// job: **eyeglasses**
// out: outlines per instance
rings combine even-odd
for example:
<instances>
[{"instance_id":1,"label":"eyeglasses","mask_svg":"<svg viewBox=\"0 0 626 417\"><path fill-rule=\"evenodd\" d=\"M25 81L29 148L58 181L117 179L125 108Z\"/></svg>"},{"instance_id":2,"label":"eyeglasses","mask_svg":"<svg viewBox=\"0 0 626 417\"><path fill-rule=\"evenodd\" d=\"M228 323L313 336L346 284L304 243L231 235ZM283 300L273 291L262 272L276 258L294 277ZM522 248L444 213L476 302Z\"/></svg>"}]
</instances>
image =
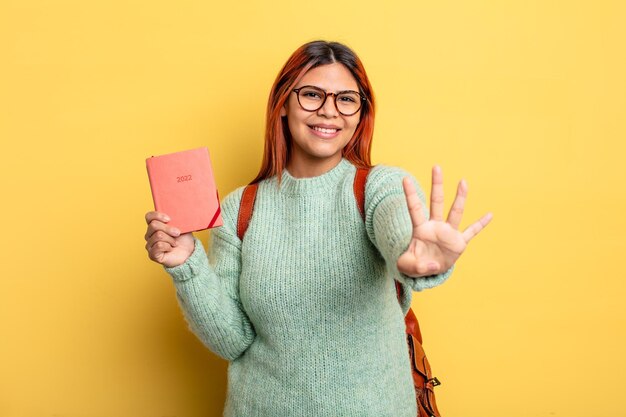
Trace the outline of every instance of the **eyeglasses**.
<instances>
[{"instance_id":1,"label":"eyeglasses","mask_svg":"<svg viewBox=\"0 0 626 417\"><path fill-rule=\"evenodd\" d=\"M318 110L323 107L328 96L332 95L334 98L334 103L336 108L339 113L345 116L350 116L355 114L361 109L363 102L367 100L366 98L356 91L348 90L335 93L325 91L318 87L312 86L304 86L293 90L297 95L298 102L302 109L306 111L313 112Z\"/></svg>"}]
</instances>

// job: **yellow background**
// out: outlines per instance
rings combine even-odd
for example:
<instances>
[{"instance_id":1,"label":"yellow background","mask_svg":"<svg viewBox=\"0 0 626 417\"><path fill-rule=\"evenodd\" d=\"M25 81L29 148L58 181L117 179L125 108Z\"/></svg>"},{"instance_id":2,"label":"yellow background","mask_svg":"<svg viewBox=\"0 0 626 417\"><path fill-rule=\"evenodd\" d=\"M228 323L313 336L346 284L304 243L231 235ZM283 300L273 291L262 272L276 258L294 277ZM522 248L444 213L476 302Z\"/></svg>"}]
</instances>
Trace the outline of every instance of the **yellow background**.
<instances>
[{"instance_id":1,"label":"yellow background","mask_svg":"<svg viewBox=\"0 0 626 417\"><path fill-rule=\"evenodd\" d=\"M426 350L442 386L437 388L439 404L446 417L625 416L625 275L623 268L626 197L624 191L626 142L626 5L620 1L424 1L378 2L321 0L316 2L98 1L4 0L0 5L1 266L0 295L0 417L221 416L225 392L226 362L212 354L187 330L168 275L146 256L144 213L153 208L144 161L145 157L202 146L210 149L221 196L252 179L260 166L266 97L274 77L291 52L302 43L319 38L343 41L356 50L368 70L379 103L373 162L401 166L415 174L429 195L431 165L442 164L448 207L459 179L466 178L470 189L462 229L489 210L495 219L468 247L451 279L442 287L416 294L414 305L422 324ZM197 234L207 244L208 231Z\"/></svg>"}]
</instances>

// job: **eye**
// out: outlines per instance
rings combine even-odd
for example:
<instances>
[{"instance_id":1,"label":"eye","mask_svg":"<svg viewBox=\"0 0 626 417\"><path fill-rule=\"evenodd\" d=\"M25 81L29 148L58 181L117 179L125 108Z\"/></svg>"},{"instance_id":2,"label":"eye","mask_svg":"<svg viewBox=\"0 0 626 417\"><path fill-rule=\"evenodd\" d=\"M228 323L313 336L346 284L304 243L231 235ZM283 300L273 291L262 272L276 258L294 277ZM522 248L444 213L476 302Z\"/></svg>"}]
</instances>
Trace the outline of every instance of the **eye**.
<instances>
[{"instance_id":1,"label":"eye","mask_svg":"<svg viewBox=\"0 0 626 417\"><path fill-rule=\"evenodd\" d=\"M304 88L300 90L300 97L310 100L319 100L323 98L324 94L319 91L315 89L309 88Z\"/></svg>"},{"instance_id":2,"label":"eye","mask_svg":"<svg viewBox=\"0 0 626 417\"><path fill-rule=\"evenodd\" d=\"M338 100L345 103L357 103L358 101L358 96L355 94L350 93L346 93L338 96Z\"/></svg>"}]
</instances>

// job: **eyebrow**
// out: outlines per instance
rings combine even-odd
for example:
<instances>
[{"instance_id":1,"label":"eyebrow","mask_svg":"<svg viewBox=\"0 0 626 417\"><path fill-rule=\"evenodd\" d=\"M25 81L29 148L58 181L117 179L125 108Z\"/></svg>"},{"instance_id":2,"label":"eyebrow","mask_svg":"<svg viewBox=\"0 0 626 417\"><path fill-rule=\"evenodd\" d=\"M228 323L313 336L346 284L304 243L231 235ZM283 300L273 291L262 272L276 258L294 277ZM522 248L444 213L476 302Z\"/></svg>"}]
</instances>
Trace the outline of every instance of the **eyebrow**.
<instances>
[{"instance_id":1,"label":"eyebrow","mask_svg":"<svg viewBox=\"0 0 626 417\"><path fill-rule=\"evenodd\" d=\"M361 94L359 90L349 89L345 89L333 91L329 91L319 86L310 84L305 84L303 85L298 87L294 87L294 89L300 89L304 87L314 87L319 89L327 93L331 93L336 94L346 92L355 92Z\"/></svg>"}]
</instances>

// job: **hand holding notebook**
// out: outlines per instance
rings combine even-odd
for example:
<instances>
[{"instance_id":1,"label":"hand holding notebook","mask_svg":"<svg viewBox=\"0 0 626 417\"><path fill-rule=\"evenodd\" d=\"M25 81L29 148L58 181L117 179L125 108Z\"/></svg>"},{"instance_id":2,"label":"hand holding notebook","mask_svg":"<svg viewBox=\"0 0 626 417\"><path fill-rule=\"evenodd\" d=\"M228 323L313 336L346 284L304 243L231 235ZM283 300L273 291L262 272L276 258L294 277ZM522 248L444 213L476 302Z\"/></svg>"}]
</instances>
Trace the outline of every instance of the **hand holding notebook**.
<instances>
[{"instance_id":1,"label":"hand holding notebook","mask_svg":"<svg viewBox=\"0 0 626 417\"><path fill-rule=\"evenodd\" d=\"M191 232L223 225L218 195L212 171L208 150L204 147L150 158L146 159L146 166L156 211L149 211L145 217L148 227L145 237L149 258L168 267L176 266L185 262L195 248L194 238Z\"/></svg>"}]
</instances>

